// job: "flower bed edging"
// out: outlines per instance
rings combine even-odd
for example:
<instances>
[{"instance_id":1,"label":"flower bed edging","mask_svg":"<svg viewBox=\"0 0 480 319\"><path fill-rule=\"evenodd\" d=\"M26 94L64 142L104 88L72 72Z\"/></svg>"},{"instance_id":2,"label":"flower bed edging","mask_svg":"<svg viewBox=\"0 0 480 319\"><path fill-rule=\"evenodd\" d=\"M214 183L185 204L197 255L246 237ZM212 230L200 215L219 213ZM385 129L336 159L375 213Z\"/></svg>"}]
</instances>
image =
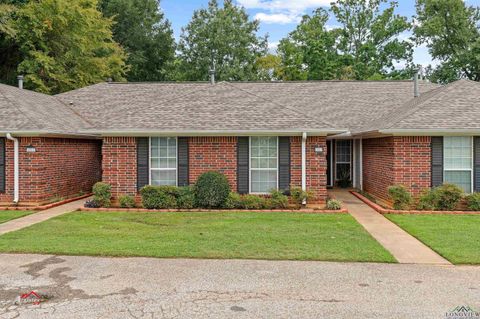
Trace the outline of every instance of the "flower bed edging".
<instances>
[{"instance_id":1,"label":"flower bed edging","mask_svg":"<svg viewBox=\"0 0 480 319\"><path fill-rule=\"evenodd\" d=\"M222 209L164 209L154 210L138 208L126 209L128 208L81 208L76 211L89 212L153 212L209 212L214 213L237 212L267 213L292 213L315 214L346 214L348 213L347 209L335 210L325 210L311 209L289 210L256 210L234 209L230 210Z\"/></svg>"},{"instance_id":2,"label":"flower bed edging","mask_svg":"<svg viewBox=\"0 0 480 319\"><path fill-rule=\"evenodd\" d=\"M386 209L375 203L370 200L364 196L354 191L349 191L351 193L380 214L406 214L429 215L439 214L454 215L480 215L480 211L432 211L410 210L400 210Z\"/></svg>"},{"instance_id":3,"label":"flower bed edging","mask_svg":"<svg viewBox=\"0 0 480 319\"><path fill-rule=\"evenodd\" d=\"M79 196L70 198L60 201L49 204L37 206L4 206L0 207L0 210L21 211L40 211L52 208L79 200L86 198L87 198L93 195L92 193L91 193Z\"/></svg>"}]
</instances>

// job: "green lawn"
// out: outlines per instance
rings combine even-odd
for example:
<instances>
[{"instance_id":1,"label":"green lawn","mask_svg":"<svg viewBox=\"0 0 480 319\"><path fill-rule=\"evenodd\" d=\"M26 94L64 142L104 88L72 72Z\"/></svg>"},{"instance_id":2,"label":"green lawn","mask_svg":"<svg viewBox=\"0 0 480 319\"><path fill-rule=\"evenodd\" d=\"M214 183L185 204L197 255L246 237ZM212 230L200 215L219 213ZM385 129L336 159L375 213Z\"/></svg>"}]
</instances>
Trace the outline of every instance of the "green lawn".
<instances>
[{"instance_id":1,"label":"green lawn","mask_svg":"<svg viewBox=\"0 0 480 319\"><path fill-rule=\"evenodd\" d=\"M34 213L34 211L0 211L0 224L11 220L25 216Z\"/></svg>"},{"instance_id":2,"label":"green lawn","mask_svg":"<svg viewBox=\"0 0 480 319\"><path fill-rule=\"evenodd\" d=\"M246 213L242 212L210 213L128 213L124 212L106 213L75 212L67 214L21 230L0 236L0 252L19 252L79 255L176 257L209 258L243 258L266 259L315 260L377 262L395 262L394 258L375 241L351 216L336 214L322 215L291 213Z\"/></svg>"},{"instance_id":3,"label":"green lawn","mask_svg":"<svg viewBox=\"0 0 480 319\"><path fill-rule=\"evenodd\" d=\"M480 264L480 216L470 215L397 215L393 214L391 215L386 215L386 217L417 238L454 264Z\"/></svg>"}]
</instances>

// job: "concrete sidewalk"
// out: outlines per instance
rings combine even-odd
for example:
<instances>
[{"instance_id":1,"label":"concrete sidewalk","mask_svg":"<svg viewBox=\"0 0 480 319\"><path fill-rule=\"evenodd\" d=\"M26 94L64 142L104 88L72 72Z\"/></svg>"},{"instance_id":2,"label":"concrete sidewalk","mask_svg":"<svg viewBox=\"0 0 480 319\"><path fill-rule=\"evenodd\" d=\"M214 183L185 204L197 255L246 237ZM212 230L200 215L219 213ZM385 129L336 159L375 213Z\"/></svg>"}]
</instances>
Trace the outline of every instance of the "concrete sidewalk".
<instances>
[{"instance_id":1,"label":"concrete sidewalk","mask_svg":"<svg viewBox=\"0 0 480 319\"><path fill-rule=\"evenodd\" d=\"M23 217L9 221L0 225L0 235L10 232L18 230L44 221L57 216L74 211L82 207L87 199L85 198L49 209L36 213Z\"/></svg>"},{"instance_id":2,"label":"concrete sidewalk","mask_svg":"<svg viewBox=\"0 0 480 319\"><path fill-rule=\"evenodd\" d=\"M357 198L346 190L333 190L332 194L346 205L350 214L386 249L396 258L399 263L428 264L450 265L450 262L442 257L418 240L393 223Z\"/></svg>"}]
</instances>

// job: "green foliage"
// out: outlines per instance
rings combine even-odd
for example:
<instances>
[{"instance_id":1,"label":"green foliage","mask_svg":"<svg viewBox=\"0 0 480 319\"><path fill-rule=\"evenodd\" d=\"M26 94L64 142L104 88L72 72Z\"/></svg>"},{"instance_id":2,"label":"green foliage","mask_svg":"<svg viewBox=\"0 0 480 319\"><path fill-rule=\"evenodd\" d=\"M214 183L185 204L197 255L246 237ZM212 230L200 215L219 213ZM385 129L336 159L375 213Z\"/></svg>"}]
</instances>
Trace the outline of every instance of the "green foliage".
<instances>
[{"instance_id":1,"label":"green foliage","mask_svg":"<svg viewBox=\"0 0 480 319\"><path fill-rule=\"evenodd\" d=\"M393 201L393 206L395 210L405 210L409 209L409 208L412 203L412 197L410 193L406 188L405 186L401 185L395 185L388 188L388 192L390 196Z\"/></svg>"},{"instance_id":2,"label":"green foliage","mask_svg":"<svg viewBox=\"0 0 480 319\"><path fill-rule=\"evenodd\" d=\"M292 199L294 203L300 206L303 205L303 202L306 201L313 196L312 192L310 191L304 191L299 187L292 187L290 190L290 194Z\"/></svg>"},{"instance_id":3,"label":"green foliage","mask_svg":"<svg viewBox=\"0 0 480 319\"><path fill-rule=\"evenodd\" d=\"M272 190L270 193L270 198L267 198L266 203L266 207L270 209L284 209L288 207L289 201L288 196L284 195L283 192L276 190Z\"/></svg>"},{"instance_id":4,"label":"green foliage","mask_svg":"<svg viewBox=\"0 0 480 319\"><path fill-rule=\"evenodd\" d=\"M195 186L195 193L196 203L199 207L212 208L216 208L223 207L229 195L230 191L230 187L226 176L218 172L212 171L201 174L197 180Z\"/></svg>"},{"instance_id":5,"label":"green foliage","mask_svg":"<svg viewBox=\"0 0 480 319\"><path fill-rule=\"evenodd\" d=\"M326 208L330 210L341 210L342 208L342 204L339 200L333 199L329 199L327 202Z\"/></svg>"},{"instance_id":6,"label":"green foliage","mask_svg":"<svg viewBox=\"0 0 480 319\"><path fill-rule=\"evenodd\" d=\"M195 207L195 195L193 187L189 186L185 186L187 187L179 187L177 191L177 207L183 209L191 209Z\"/></svg>"},{"instance_id":7,"label":"green foliage","mask_svg":"<svg viewBox=\"0 0 480 319\"><path fill-rule=\"evenodd\" d=\"M421 196L417 208L421 210L435 210L450 211L455 210L460 201L463 197L463 190L455 185L446 183L431 190L426 190Z\"/></svg>"},{"instance_id":8,"label":"green foliage","mask_svg":"<svg viewBox=\"0 0 480 319\"><path fill-rule=\"evenodd\" d=\"M436 209L436 205L437 201L436 193L432 190L428 189L425 189L420 196L419 199L417 206L417 209L422 210L432 211Z\"/></svg>"},{"instance_id":9,"label":"green foliage","mask_svg":"<svg viewBox=\"0 0 480 319\"><path fill-rule=\"evenodd\" d=\"M339 32L327 30L327 23L329 18L327 10L320 8L313 12L312 16L305 15L300 23L295 30L290 33L287 37L281 40L278 49L279 54L282 59L282 80L326 80L339 78L339 72L341 68L341 60L336 48L336 43Z\"/></svg>"},{"instance_id":10,"label":"green foliage","mask_svg":"<svg viewBox=\"0 0 480 319\"><path fill-rule=\"evenodd\" d=\"M350 170L347 168L343 167L343 168L339 170L338 174L338 178L337 185L342 188L346 188L351 187L352 184L350 176Z\"/></svg>"},{"instance_id":11,"label":"green foliage","mask_svg":"<svg viewBox=\"0 0 480 319\"><path fill-rule=\"evenodd\" d=\"M111 196L111 185L107 183L101 182L97 182L93 187L92 191L94 195L94 200L102 207L110 207L112 194Z\"/></svg>"},{"instance_id":12,"label":"green foliage","mask_svg":"<svg viewBox=\"0 0 480 319\"><path fill-rule=\"evenodd\" d=\"M177 204L175 194L177 194L176 187L166 186L146 186L141 189L140 193L142 198L142 204L144 208L151 209L167 209L176 208Z\"/></svg>"},{"instance_id":13,"label":"green foliage","mask_svg":"<svg viewBox=\"0 0 480 319\"><path fill-rule=\"evenodd\" d=\"M133 196L127 195L123 195L119 197L119 201L120 207L125 208L134 208L136 205L135 199Z\"/></svg>"},{"instance_id":14,"label":"green foliage","mask_svg":"<svg viewBox=\"0 0 480 319\"><path fill-rule=\"evenodd\" d=\"M159 6L159 0L102 0L100 6L101 10L106 17L112 18L115 22L113 26L113 38L125 49L128 54L128 58L127 62L130 67L126 78L130 81L162 81L168 79L169 77L175 56L175 42L173 36L173 32L169 22L164 17L164 15Z\"/></svg>"},{"instance_id":15,"label":"green foliage","mask_svg":"<svg viewBox=\"0 0 480 319\"><path fill-rule=\"evenodd\" d=\"M121 47L113 41L111 31L112 21L103 17L97 9L97 0L43 0L41 1L30 1L18 9L12 23L12 27L15 32L14 40L21 56L17 71L25 75L25 87L44 93L59 93L103 81L107 78L111 78L115 80L123 80L126 69L125 62L126 56Z\"/></svg>"},{"instance_id":16,"label":"green foliage","mask_svg":"<svg viewBox=\"0 0 480 319\"><path fill-rule=\"evenodd\" d=\"M242 205L244 209L246 209L257 210L266 208L267 205L265 197L261 197L256 195L249 194L247 195L243 195L242 198Z\"/></svg>"},{"instance_id":17,"label":"green foliage","mask_svg":"<svg viewBox=\"0 0 480 319\"><path fill-rule=\"evenodd\" d=\"M470 194L466 197L468 209L474 211L480 211L480 193L478 192Z\"/></svg>"},{"instance_id":18,"label":"green foliage","mask_svg":"<svg viewBox=\"0 0 480 319\"><path fill-rule=\"evenodd\" d=\"M265 55L267 50L267 40L257 36L259 21L250 21L245 9L236 5L230 0L225 0L223 8L219 6L217 0L210 0L207 8L196 10L189 24L183 29L178 49L180 50L181 69L178 76L183 80L208 80L210 68L215 65L217 80L252 80L257 79L256 61L258 57Z\"/></svg>"},{"instance_id":19,"label":"green foliage","mask_svg":"<svg viewBox=\"0 0 480 319\"><path fill-rule=\"evenodd\" d=\"M444 210L446 211L451 210L455 210L458 204L463 196L463 190L459 187L455 185L451 184L443 184L443 185L435 188L434 190L437 201L436 208L439 210Z\"/></svg>"},{"instance_id":20,"label":"green foliage","mask_svg":"<svg viewBox=\"0 0 480 319\"><path fill-rule=\"evenodd\" d=\"M410 28L410 24L405 17L395 14L396 2L384 0L339 0L332 3L331 10L340 26L330 30L326 25L330 19L328 12L321 8L314 11L311 16L305 15L297 28L284 39L280 41L278 51L282 59L283 80L328 80L332 79L349 80L377 80L387 78L405 79L411 76L410 72L403 72L396 70L394 65L398 61L404 61L407 65L411 65L413 48L411 41L399 40L399 35Z\"/></svg>"},{"instance_id":21,"label":"green foliage","mask_svg":"<svg viewBox=\"0 0 480 319\"><path fill-rule=\"evenodd\" d=\"M280 80L284 78L282 63L282 60L280 56L272 54L268 54L257 58L256 63L256 67L258 74L258 80L265 81Z\"/></svg>"},{"instance_id":22,"label":"green foliage","mask_svg":"<svg viewBox=\"0 0 480 319\"><path fill-rule=\"evenodd\" d=\"M466 78L476 81L480 81L480 8L466 5L465 1L461 0L450 0L446 1L432 0L417 0L416 5L417 14L415 18L418 22L414 28L414 34L416 42L418 45L426 44L432 57L440 61L440 65L434 69L430 68L429 76L432 81L443 83L451 82L461 78Z\"/></svg>"},{"instance_id":23,"label":"green foliage","mask_svg":"<svg viewBox=\"0 0 480 319\"><path fill-rule=\"evenodd\" d=\"M234 192L230 192L225 202L224 207L224 208L231 209L242 209L244 208L242 200L242 196L239 194Z\"/></svg>"}]
</instances>

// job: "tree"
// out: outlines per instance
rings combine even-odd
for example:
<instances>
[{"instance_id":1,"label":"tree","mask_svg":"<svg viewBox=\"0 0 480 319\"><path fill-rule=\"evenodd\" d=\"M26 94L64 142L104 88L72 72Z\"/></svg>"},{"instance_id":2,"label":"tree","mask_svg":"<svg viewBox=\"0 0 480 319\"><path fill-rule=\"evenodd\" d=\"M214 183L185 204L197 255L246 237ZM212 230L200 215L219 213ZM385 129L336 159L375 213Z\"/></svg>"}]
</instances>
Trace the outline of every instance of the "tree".
<instances>
[{"instance_id":1,"label":"tree","mask_svg":"<svg viewBox=\"0 0 480 319\"><path fill-rule=\"evenodd\" d=\"M256 59L256 69L258 70L258 74L257 79L263 81L268 81L279 80L283 78L282 60L280 56L272 54L268 54L260 57Z\"/></svg>"},{"instance_id":2,"label":"tree","mask_svg":"<svg viewBox=\"0 0 480 319\"><path fill-rule=\"evenodd\" d=\"M398 38L402 33L410 29L411 25L405 17L395 14L397 2L384 0L339 0L331 4L331 9L341 27L339 49L345 57L351 56L352 60L350 61L356 80L362 80L381 77L388 77L389 72L395 71L395 61L403 61L408 64L412 62L413 46L409 41ZM386 8L382 10L382 4L387 4Z\"/></svg>"},{"instance_id":3,"label":"tree","mask_svg":"<svg viewBox=\"0 0 480 319\"><path fill-rule=\"evenodd\" d=\"M102 81L109 77L115 80L123 80L126 69L125 63L126 55L118 44L113 41L111 30L112 20L103 17L97 9L97 2L93 0L44 0L40 1L31 1L19 9L13 22L13 27L16 32L15 39L22 57L22 61L18 66L18 72L25 74L25 80L26 86L44 93L58 93L81 87Z\"/></svg>"},{"instance_id":4,"label":"tree","mask_svg":"<svg viewBox=\"0 0 480 319\"><path fill-rule=\"evenodd\" d=\"M414 34L417 44L426 44L432 57L440 61L440 65L431 71L430 78L434 82L447 83L462 78L466 78L476 81L480 81L480 9L477 7L468 7L463 0L417 0L416 9L417 13L416 18L417 22L414 28Z\"/></svg>"},{"instance_id":5,"label":"tree","mask_svg":"<svg viewBox=\"0 0 480 319\"><path fill-rule=\"evenodd\" d=\"M267 42L266 38L257 37L256 33L259 27L259 21L250 21L245 9L234 5L232 0L225 0L223 8L219 7L216 0L209 0L208 8L195 11L189 24L183 29L179 46L181 65L180 78L184 80L209 80L209 71L214 65L216 72L216 79L221 80L252 80L257 79L256 60L267 52Z\"/></svg>"},{"instance_id":6,"label":"tree","mask_svg":"<svg viewBox=\"0 0 480 319\"><path fill-rule=\"evenodd\" d=\"M157 0L102 0L100 7L105 16L113 18L114 22L113 29L113 38L117 42L125 49L128 54L127 64L131 67L126 76L129 81L161 81L167 79L171 70L175 56L175 42L170 24L165 18L160 9L160 2Z\"/></svg>"},{"instance_id":7,"label":"tree","mask_svg":"<svg viewBox=\"0 0 480 319\"><path fill-rule=\"evenodd\" d=\"M15 13L18 8L17 6L22 5L24 1L14 0L7 1L5 0L0 5L0 82L10 84L15 84L17 74L15 69L20 61L20 56L18 47L13 39L15 32L12 25L12 21Z\"/></svg>"},{"instance_id":8,"label":"tree","mask_svg":"<svg viewBox=\"0 0 480 319\"><path fill-rule=\"evenodd\" d=\"M337 78L342 68L341 62L341 58L337 52L336 44L338 35L338 30L327 30L326 24L329 18L328 12L321 8L314 11L312 16L305 15L296 29L285 38L281 40L278 49L279 54L282 58L283 76L283 80L328 80Z\"/></svg>"}]
</instances>

